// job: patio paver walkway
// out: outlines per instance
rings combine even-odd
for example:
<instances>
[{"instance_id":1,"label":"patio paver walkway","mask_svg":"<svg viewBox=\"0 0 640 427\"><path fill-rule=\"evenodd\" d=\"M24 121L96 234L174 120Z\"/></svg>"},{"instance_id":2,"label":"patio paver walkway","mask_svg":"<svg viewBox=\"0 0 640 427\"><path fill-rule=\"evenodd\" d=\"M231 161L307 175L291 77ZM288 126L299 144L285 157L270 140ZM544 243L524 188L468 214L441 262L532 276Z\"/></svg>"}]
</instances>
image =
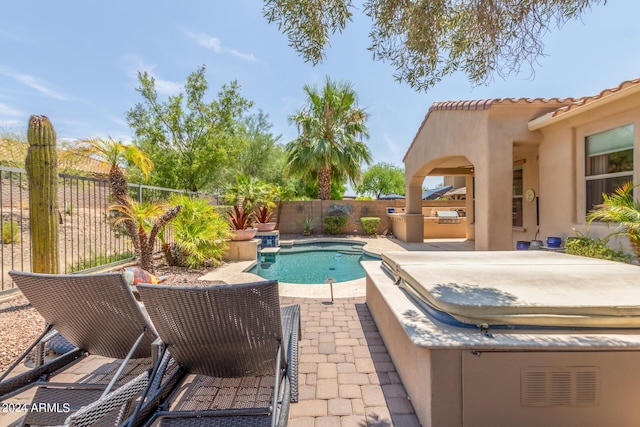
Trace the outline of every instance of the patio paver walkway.
<instances>
[{"instance_id":1,"label":"patio paver walkway","mask_svg":"<svg viewBox=\"0 0 640 427\"><path fill-rule=\"evenodd\" d=\"M392 427L415 427L420 426L411 403L396 371L363 297L337 299L333 301L318 299L283 297L280 302L284 305L295 303L301 305L302 338L299 344L300 357L299 374L300 394L299 403L292 404L289 421L290 427Z\"/></svg>"}]
</instances>

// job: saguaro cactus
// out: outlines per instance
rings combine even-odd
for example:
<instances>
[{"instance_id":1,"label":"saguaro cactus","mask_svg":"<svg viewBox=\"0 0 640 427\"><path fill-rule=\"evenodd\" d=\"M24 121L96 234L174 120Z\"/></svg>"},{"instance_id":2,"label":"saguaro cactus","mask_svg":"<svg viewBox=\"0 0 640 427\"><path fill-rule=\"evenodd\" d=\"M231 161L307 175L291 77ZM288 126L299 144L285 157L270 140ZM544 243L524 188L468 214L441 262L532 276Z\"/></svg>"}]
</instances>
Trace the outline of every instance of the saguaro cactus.
<instances>
[{"instance_id":1,"label":"saguaro cactus","mask_svg":"<svg viewBox=\"0 0 640 427\"><path fill-rule=\"evenodd\" d=\"M29 218L31 245L31 263L33 272L58 274L59 270L58 199L58 167L55 131L49 119L44 116L34 115L30 117L28 131L28 140L29 146L25 164L27 174L29 190Z\"/></svg>"}]
</instances>

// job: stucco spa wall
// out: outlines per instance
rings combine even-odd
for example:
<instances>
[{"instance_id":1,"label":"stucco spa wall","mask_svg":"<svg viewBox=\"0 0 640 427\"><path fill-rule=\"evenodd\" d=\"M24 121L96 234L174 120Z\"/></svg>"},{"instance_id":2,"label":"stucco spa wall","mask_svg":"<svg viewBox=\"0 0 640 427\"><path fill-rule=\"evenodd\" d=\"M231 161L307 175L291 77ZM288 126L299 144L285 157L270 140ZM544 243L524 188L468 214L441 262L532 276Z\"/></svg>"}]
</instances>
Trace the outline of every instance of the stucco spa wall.
<instances>
[{"instance_id":1,"label":"stucco spa wall","mask_svg":"<svg viewBox=\"0 0 640 427\"><path fill-rule=\"evenodd\" d=\"M312 200L310 201L294 201L282 202L279 224L278 228L282 234L301 234L303 230L303 222L305 218L312 218L316 224L313 234L324 234L322 218L329 215L329 210L336 206L343 209L348 208L351 213L343 234L350 234L365 235L364 231L360 222L361 217L380 217L380 224L378 230L378 235L392 228L387 212L387 207L399 208L404 207L404 200L394 200L382 201L378 200L368 201L342 200Z\"/></svg>"}]
</instances>

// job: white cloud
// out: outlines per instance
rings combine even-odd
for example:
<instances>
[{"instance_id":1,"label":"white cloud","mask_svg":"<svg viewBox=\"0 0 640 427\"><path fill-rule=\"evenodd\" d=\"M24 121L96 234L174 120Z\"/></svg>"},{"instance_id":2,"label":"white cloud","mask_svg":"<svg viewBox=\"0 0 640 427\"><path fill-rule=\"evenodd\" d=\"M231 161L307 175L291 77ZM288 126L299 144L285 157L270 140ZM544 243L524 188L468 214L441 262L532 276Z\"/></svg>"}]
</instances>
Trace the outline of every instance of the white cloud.
<instances>
[{"instance_id":1,"label":"white cloud","mask_svg":"<svg viewBox=\"0 0 640 427\"><path fill-rule=\"evenodd\" d=\"M400 146L392 139L387 135L385 134L382 136L387 147L391 153L396 154L400 151Z\"/></svg>"},{"instance_id":2,"label":"white cloud","mask_svg":"<svg viewBox=\"0 0 640 427\"><path fill-rule=\"evenodd\" d=\"M159 94L168 95L178 95L183 89L182 83L166 80L159 77L154 71L157 65L148 65L139 57L135 55L125 55L123 58L128 75L136 79L138 75L138 72L146 72L155 79L155 88Z\"/></svg>"},{"instance_id":3,"label":"white cloud","mask_svg":"<svg viewBox=\"0 0 640 427\"><path fill-rule=\"evenodd\" d=\"M194 33L194 32L185 30L184 33L198 44L218 54L229 54L249 62L258 62L259 60L253 54L241 52L235 49L224 47L220 39L203 33Z\"/></svg>"},{"instance_id":4,"label":"white cloud","mask_svg":"<svg viewBox=\"0 0 640 427\"><path fill-rule=\"evenodd\" d=\"M21 127L26 127L25 122L22 121L17 119L8 119L0 118L0 128L3 129L11 129Z\"/></svg>"},{"instance_id":5,"label":"white cloud","mask_svg":"<svg viewBox=\"0 0 640 427\"><path fill-rule=\"evenodd\" d=\"M155 87L158 93L168 95L176 95L181 92L183 87L181 83L161 79L154 75L155 81Z\"/></svg>"},{"instance_id":6,"label":"white cloud","mask_svg":"<svg viewBox=\"0 0 640 427\"><path fill-rule=\"evenodd\" d=\"M122 127L127 128L128 128L128 123L123 119L119 117L114 116L110 116L109 119L110 120L114 123Z\"/></svg>"},{"instance_id":7,"label":"white cloud","mask_svg":"<svg viewBox=\"0 0 640 427\"><path fill-rule=\"evenodd\" d=\"M27 115L24 112L9 106L3 103L0 103L0 116L4 116L19 117Z\"/></svg>"},{"instance_id":8,"label":"white cloud","mask_svg":"<svg viewBox=\"0 0 640 427\"><path fill-rule=\"evenodd\" d=\"M0 74L11 78L35 90L48 97L59 100L67 100L68 96L62 93L49 88L46 82L36 76L20 73L12 70L6 67L0 66Z\"/></svg>"}]
</instances>

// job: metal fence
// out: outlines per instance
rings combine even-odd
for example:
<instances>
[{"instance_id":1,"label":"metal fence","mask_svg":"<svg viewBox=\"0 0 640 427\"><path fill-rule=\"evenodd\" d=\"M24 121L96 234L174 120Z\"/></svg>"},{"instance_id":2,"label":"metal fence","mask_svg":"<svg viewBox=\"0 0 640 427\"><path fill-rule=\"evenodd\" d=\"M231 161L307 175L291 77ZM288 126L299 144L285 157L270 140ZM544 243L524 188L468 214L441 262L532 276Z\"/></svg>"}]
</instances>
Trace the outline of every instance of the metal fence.
<instances>
[{"instance_id":1,"label":"metal fence","mask_svg":"<svg viewBox=\"0 0 640 427\"><path fill-rule=\"evenodd\" d=\"M84 272L101 268L133 259L135 255L130 239L123 231L113 225L109 207L110 203L110 192L108 180L60 174L58 194L59 214L59 245L62 273ZM29 230L29 197L26 170L0 166L0 236L2 240L2 251L0 257L0 292L13 289L13 285L8 275L11 269L31 271L31 248ZM131 198L140 202L151 201L157 203L167 201L172 193L182 193L184 191L129 183ZM171 242L171 235L168 231L165 237ZM157 251L161 243L157 242Z\"/></svg>"}]
</instances>

